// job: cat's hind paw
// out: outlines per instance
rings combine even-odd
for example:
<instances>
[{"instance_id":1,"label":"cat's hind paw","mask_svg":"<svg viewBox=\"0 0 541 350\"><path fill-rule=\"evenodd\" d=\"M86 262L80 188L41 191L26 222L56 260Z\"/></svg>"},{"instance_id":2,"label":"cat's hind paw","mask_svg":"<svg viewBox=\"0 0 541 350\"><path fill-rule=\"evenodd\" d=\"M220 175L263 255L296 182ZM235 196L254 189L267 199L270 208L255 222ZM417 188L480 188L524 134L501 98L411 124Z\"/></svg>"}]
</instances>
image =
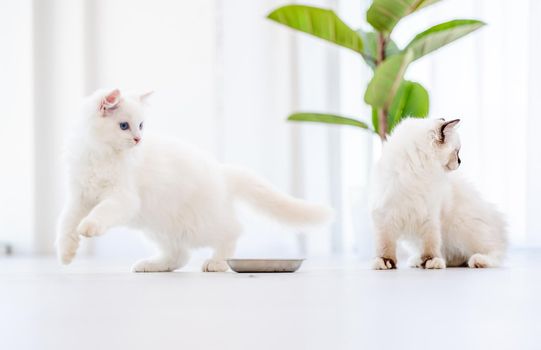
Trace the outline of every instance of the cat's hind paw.
<instances>
[{"instance_id":1,"label":"cat's hind paw","mask_svg":"<svg viewBox=\"0 0 541 350\"><path fill-rule=\"evenodd\" d=\"M420 268L424 267L421 265L425 262L421 259L421 256L419 255L414 255L409 258L407 262L408 266L414 268Z\"/></svg>"},{"instance_id":2,"label":"cat's hind paw","mask_svg":"<svg viewBox=\"0 0 541 350\"><path fill-rule=\"evenodd\" d=\"M471 268L486 268L495 266L493 259L486 255L480 254L476 254L472 255L468 261L468 266Z\"/></svg>"},{"instance_id":3,"label":"cat's hind paw","mask_svg":"<svg viewBox=\"0 0 541 350\"><path fill-rule=\"evenodd\" d=\"M132 272L170 272L175 270L176 268L172 266L165 261L157 259L144 259L146 260L141 260L134 264L131 269Z\"/></svg>"},{"instance_id":4,"label":"cat's hind paw","mask_svg":"<svg viewBox=\"0 0 541 350\"><path fill-rule=\"evenodd\" d=\"M222 260L217 260L209 259L207 260L206 260L202 267L202 271L205 272L225 272L228 270L228 266L226 262Z\"/></svg>"},{"instance_id":5,"label":"cat's hind paw","mask_svg":"<svg viewBox=\"0 0 541 350\"><path fill-rule=\"evenodd\" d=\"M397 268L395 260L390 258L380 257L376 257L373 262L372 267L375 270L384 270L395 269Z\"/></svg>"}]
</instances>

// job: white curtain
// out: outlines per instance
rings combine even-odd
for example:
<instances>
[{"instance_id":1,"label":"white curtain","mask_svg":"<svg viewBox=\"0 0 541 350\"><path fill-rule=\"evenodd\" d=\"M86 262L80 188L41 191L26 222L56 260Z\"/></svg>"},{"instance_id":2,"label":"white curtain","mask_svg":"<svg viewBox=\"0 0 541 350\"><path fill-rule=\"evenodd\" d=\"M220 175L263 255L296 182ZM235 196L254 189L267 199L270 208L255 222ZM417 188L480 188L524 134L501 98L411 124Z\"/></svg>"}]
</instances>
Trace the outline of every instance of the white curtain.
<instances>
[{"instance_id":1,"label":"white curtain","mask_svg":"<svg viewBox=\"0 0 541 350\"><path fill-rule=\"evenodd\" d=\"M29 247L32 243L33 221L33 147L34 125L32 115L32 61L31 57L32 49L31 43L32 33L31 1L22 1L14 2L0 1L0 69L1 73L0 84L0 102L2 106L0 110L0 245L8 242L13 245Z\"/></svg>"}]
</instances>

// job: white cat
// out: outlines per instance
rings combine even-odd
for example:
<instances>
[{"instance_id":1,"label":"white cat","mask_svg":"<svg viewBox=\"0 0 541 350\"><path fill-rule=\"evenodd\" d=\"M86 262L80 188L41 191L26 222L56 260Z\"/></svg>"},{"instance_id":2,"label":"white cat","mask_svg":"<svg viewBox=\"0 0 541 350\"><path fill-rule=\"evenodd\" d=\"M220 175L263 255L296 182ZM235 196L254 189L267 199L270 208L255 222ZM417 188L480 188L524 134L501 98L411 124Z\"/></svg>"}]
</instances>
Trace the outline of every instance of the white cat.
<instances>
[{"instance_id":1,"label":"white cat","mask_svg":"<svg viewBox=\"0 0 541 350\"><path fill-rule=\"evenodd\" d=\"M75 256L79 243L80 236L91 237L101 235L113 226L126 225L142 230L158 247L160 253L154 257L137 262L131 270L138 272L172 271L186 265L190 249L196 247L211 247L215 250L212 259L205 261L203 271L227 271L225 259L232 256L241 228L235 215L234 202L237 198L245 200L257 208L282 222L293 225L313 225L325 223L330 219L331 211L328 207L309 203L278 192L268 183L241 167L220 164L207 154L175 141L143 136L144 124L143 101L147 95L121 95L118 89L111 92L98 91L86 100L84 114L68 147L69 193L67 202L59 221L57 236L57 252L62 263L69 264Z\"/></svg>"},{"instance_id":2,"label":"white cat","mask_svg":"<svg viewBox=\"0 0 541 350\"><path fill-rule=\"evenodd\" d=\"M373 203L373 218L376 230L376 258L373 265L373 269L393 269L397 266L396 245L398 240L403 240L412 245L420 255L410 258L410 266L431 269L440 269L449 266L468 266L474 268L492 267L499 265L507 247L505 224L501 214L491 205L483 200L470 184L461 179L454 171L458 168L461 162L459 154L461 144L456 128L459 120L446 121L442 120L408 118L401 122L384 145L381 159L376 170L376 184Z\"/></svg>"}]
</instances>

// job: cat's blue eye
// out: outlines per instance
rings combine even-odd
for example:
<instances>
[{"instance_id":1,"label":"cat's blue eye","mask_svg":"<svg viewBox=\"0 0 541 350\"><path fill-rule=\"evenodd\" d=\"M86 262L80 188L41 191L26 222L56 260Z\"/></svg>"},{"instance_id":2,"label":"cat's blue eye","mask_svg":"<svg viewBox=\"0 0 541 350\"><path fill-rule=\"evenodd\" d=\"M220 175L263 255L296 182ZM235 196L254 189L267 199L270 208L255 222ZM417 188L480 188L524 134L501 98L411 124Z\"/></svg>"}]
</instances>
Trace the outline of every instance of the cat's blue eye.
<instances>
[{"instance_id":1,"label":"cat's blue eye","mask_svg":"<svg viewBox=\"0 0 541 350\"><path fill-rule=\"evenodd\" d=\"M121 130L126 130L130 128L128 127L130 127L128 122L122 122L118 124L120 125L119 126Z\"/></svg>"},{"instance_id":2,"label":"cat's blue eye","mask_svg":"<svg viewBox=\"0 0 541 350\"><path fill-rule=\"evenodd\" d=\"M139 129L142 130L143 126L143 122L141 122L139 126Z\"/></svg>"}]
</instances>

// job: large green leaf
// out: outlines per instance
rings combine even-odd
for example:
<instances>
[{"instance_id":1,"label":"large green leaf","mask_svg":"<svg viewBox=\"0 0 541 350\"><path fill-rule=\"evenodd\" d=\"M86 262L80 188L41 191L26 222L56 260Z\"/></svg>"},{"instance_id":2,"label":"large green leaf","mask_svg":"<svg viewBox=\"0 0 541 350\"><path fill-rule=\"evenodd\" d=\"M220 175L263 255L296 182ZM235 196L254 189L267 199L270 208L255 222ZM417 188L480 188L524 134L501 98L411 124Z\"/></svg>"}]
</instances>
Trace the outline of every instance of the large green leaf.
<instances>
[{"instance_id":1,"label":"large green leaf","mask_svg":"<svg viewBox=\"0 0 541 350\"><path fill-rule=\"evenodd\" d=\"M347 125L359 127L365 129L369 129L367 124L358 120L346 117L330 114L314 113L308 112L302 113L295 113L289 116L287 120L294 121L303 121L325 123L332 124Z\"/></svg>"},{"instance_id":2,"label":"large green leaf","mask_svg":"<svg viewBox=\"0 0 541 350\"><path fill-rule=\"evenodd\" d=\"M376 60L378 47L377 40L378 34L372 31L368 32L361 30L357 30L357 32L361 37L363 41L363 57L368 65L374 70L376 66ZM400 53L400 50L394 41L389 38L388 37L386 41L385 54L386 58Z\"/></svg>"},{"instance_id":3,"label":"large green leaf","mask_svg":"<svg viewBox=\"0 0 541 350\"><path fill-rule=\"evenodd\" d=\"M364 98L365 102L370 105L377 108L388 108L393 100L396 93L399 88L406 70L413 57L412 51L407 50L401 54L392 56L386 60L375 70L374 75L367 87Z\"/></svg>"},{"instance_id":4,"label":"large green leaf","mask_svg":"<svg viewBox=\"0 0 541 350\"><path fill-rule=\"evenodd\" d=\"M419 58L429 53L474 31L485 25L485 23L477 20L461 19L457 20L454 20L436 25L419 34L405 47L411 49L414 53L414 60Z\"/></svg>"},{"instance_id":5,"label":"large green leaf","mask_svg":"<svg viewBox=\"0 0 541 350\"><path fill-rule=\"evenodd\" d=\"M388 132L390 133L395 126L404 118L409 117L424 118L428 115L429 109L429 97L428 93L424 87L418 83L410 81L403 80L397 92L389 110L388 117Z\"/></svg>"},{"instance_id":6,"label":"large green leaf","mask_svg":"<svg viewBox=\"0 0 541 350\"><path fill-rule=\"evenodd\" d=\"M300 5L288 5L279 8L270 13L267 17L272 20L290 27L355 51L362 54L363 44L362 39L354 30L349 27L331 10L308 6Z\"/></svg>"},{"instance_id":7,"label":"large green leaf","mask_svg":"<svg viewBox=\"0 0 541 350\"><path fill-rule=\"evenodd\" d=\"M417 10L440 1L441 0L374 0L367 12L367 21L377 30L389 34L398 22L404 17L416 11Z\"/></svg>"}]
</instances>

